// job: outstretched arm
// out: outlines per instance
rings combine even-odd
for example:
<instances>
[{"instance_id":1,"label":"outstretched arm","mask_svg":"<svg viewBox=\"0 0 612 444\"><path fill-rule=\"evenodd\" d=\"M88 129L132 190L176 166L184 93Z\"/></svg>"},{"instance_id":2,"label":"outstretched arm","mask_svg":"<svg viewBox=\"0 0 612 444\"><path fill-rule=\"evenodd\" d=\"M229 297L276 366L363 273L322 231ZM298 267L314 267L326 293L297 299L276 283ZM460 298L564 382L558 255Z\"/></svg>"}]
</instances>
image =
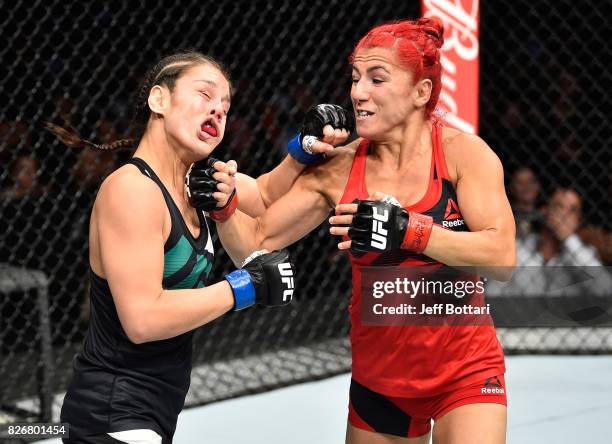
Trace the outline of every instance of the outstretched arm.
<instances>
[{"instance_id":1,"label":"outstretched arm","mask_svg":"<svg viewBox=\"0 0 612 444\"><path fill-rule=\"evenodd\" d=\"M239 196L238 209L243 212L253 217L261 216L265 211L269 207L289 190L302 172L306 169L307 165L301 163L295 160L291 155L287 155L284 160L271 171L260 176L256 179L246 174L240 173L235 174L235 182L236 190ZM323 138L319 141L314 143L311 148L313 152L324 153L329 157L333 157L336 152L334 147L345 142L349 135L347 129L335 129L330 125L326 125L323 130ZM232 169L230 163L219 162L215 164L215 168L221 173L235 173L235 168ZM223 174L214 175L222 183L226 183L231 187L231 179ZM219 194L220 199L224 198Z\"/></svg>"},{"instance_id":2,"label":"outstretched arm","mask_svg":"<svg viewBox=\"0 0 612 444\"><path fill-rule=\"evenodd\" d=\"M289 142L288 147L289 155L276 167L271 171L255 179L245 174L236 174L236 167L235 162L231 161L226 164L222 162L215 163L215 167L219 172L214 178L228 186L219 188L220 193L216 195L220 205L225 205L225 193L234 186L234 178L229 176L235 176L236 191L239 195L238 208L245 213L254 217L261 215L270 205L286 193L308 165L322 161L324 157L333 157L337 152L334 147L345 142L350 134L354 129L354 120L352 116L352 111L348 111L337 105L325 104L319 104L308 111L304 118L300 133Z\"/></svg>"},{"instance_id":3,"label":"outstretched arm","mask_svg":"<svg viewBox=\"0 0 612 444\"><path fill-rule=\"evenodd\" d=\"M238 210L229 219L222 223L217 223L217 229L223 245L235 264L239 266L245 258L254 250L266 249L270 251L285 247L298 240L311 231L325 220L331 208L326 199L319 189L320 183L316 173L309 169L297 179L289 191L269 207L261 216L254 218Z\"/></svg>"},{"instance_id":4,"label":"outstretched arm","mask_svg":"<svg viewBox=\"0 0 612 444\"><path fill-rule=\"evenodd\" d=\"M256 179L246 174L240 173L236 173L236 189L239 196L239 202L238 206L239 210L253 217L263 214L268 207L288 191L298 177L304 170L306 166L296 161L289 154L284 160L271 171L260 176ZM220 164L219 168L224 168Z\"/></svg>"}]
</instances>

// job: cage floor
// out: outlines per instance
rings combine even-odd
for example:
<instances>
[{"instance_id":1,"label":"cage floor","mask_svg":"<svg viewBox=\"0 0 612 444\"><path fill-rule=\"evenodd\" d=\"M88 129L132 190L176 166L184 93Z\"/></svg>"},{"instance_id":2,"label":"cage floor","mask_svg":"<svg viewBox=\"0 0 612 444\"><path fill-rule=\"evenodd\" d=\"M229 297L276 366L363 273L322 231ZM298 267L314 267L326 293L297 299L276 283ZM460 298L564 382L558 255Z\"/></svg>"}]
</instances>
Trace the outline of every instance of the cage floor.
<instances>
[{"instance_id":1,"label":"cage floor","mask_svg":"<svg viewBox=\"0 0 612 444\"><path fill-rule=\"evenodd\" d=\"M552 442L559 444L580 442L601 443L610 442L606 424L612 416L612 356L511 356L506 358L507 368L506 378L508 391L508 443L530 444ZM261 394L247 396L185 410L180 414L174 444L262 444L287 443L344 443L347 409L347 395L351 375L343 374L324 380L296 385ZM46 440L39 443L57 444L60 440Z\"/></svg>"}]
</instances>

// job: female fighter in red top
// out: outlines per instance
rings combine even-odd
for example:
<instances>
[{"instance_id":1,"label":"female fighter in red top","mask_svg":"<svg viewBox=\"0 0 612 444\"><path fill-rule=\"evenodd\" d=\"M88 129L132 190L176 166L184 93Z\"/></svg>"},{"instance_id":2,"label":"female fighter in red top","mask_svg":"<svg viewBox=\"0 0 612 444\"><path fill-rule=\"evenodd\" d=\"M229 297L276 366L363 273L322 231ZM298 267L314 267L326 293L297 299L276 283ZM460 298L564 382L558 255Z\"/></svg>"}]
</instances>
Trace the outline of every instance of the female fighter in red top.
<instances>
[{"instance_id":1,"label":"female fighter in red top","mask_svg":"<svg viewBox=\"0 0 612 444\"><path fill-rule=\"evenodd\" d=\"M353 371L346 443L428 443L434 419L433 438L434 443L504 443L506 424L506 402L503 353L490 321L488 325L434 326L367 326L362 321L361 267L387 265L402 267L463 266L488 267L491 277L507 280L515 263L514 222L504 187L502 166L498 158L481 138L448 128L432 117L441 89L440 47L443 43L443 28L439 19L429 18L416 21L403 21L376 26L359 41L350 58L353 79L351 94L359 139L335 151L333 157L314 163L303 171L288 191L255 219L232 208L216 221L220 236L233 261L238 263L254 249L275 250L291 244L326 220L331 209L337 212L330 220L332 234L344 237L338 248L349 251L353 272L353 291L351 304ZM300 152L293 149L294 157L303 162L319 159L312 152L312 140L303 134L297 139ZM233 182L226 182L217 189L229 196L233 190Z\"/></svg>"}]
</instances>

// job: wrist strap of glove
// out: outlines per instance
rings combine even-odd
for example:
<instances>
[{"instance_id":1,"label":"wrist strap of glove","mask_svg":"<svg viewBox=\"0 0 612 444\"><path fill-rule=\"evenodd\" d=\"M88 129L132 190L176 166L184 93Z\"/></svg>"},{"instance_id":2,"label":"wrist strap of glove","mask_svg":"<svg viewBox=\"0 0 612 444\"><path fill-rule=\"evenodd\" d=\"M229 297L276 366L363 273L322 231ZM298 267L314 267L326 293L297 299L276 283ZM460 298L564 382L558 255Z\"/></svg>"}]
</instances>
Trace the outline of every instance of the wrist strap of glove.
<instances>
[{"instance_id":1,"label":"wrist strap of glove","mask_svg":"<svg viewBox=\"0 0 612 444\"><path fill-rule=\"evenodd\" d=\"M425 215L419 213L409 212L408 224L404 238L401 247L408 250L418 253L422 253L425 249L429 240L433 227L433 217Z\"/></svg>"},{"instance_id":2,"label":"wrist strap of glove","mask_svg":"<svg viewBox=\"0 0 612 444\"><path fill-rule=\"evenodd\" d=\"M243 269L238 269L224 276L225 278L231 286L234 297L234 311L237 311L246 308L255 304L256 300L256 292L249 273Z\"/></svg>"},{"instance_id":3,"label":"wrist strap of glove","mask_svg":"<svg viewBox=\"0 0 612 444\"><path fill-rule=\"evenodd\" d=\"M298 133L294 138L289 141L288 146L288 151L291 156L298 162L305 165L309 165L320 161L324 158L323 154L310 154L305 151L302 146L301 133Z\"/></svg>"},{"instance_id":4,"label":"wrist strap of glove","mask_svg":"<svg viewBox=\"0 0 612 444\"><path fill-rule=\"evenodd\" d=\"M211 218L217 222L222 223L226 221L232 216L236 209L238 205L238 196L236 193L236 189L234 189L227 202L224 206L218 209L211 211L208 213Z\"/></svg>"}]
</instances>

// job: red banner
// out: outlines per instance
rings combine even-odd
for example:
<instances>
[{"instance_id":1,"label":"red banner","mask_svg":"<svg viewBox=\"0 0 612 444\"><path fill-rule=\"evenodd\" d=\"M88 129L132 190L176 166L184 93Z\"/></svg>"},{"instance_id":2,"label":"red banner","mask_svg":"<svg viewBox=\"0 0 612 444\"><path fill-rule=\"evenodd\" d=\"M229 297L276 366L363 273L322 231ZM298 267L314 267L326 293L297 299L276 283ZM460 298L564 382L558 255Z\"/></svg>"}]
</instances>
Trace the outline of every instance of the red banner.
<instances>
[{"instance_id":1,"label":"red banner","mask_svg":"<svg viewBox=\"0 0 612 444\"><path fill-rule=\"evenodd\" d=\"M443 71L442 76L442 88L438 104L438 108L444 112L444 119L447 124L467 133L478 133L479 65L479 0L422 0L421 4L423 17L435 16L443 21L445 29L444 37L445 43L442 49L441 58Z\"/></svg>"}]
</instances>

